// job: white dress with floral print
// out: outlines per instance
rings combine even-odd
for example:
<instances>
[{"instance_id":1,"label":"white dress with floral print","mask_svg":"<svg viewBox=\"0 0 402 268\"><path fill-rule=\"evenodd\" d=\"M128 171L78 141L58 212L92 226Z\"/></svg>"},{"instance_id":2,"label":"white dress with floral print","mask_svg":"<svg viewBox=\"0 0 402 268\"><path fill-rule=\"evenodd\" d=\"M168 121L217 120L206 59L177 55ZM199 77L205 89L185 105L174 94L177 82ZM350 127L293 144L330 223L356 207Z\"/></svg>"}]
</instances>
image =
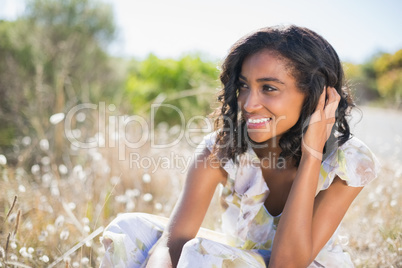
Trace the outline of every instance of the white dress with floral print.
<instances>
[{"instance_id":1,"label":"white dress with floral print","mask_svg":"<svg viewBox=\"0 0 402 268\"><path fill-rule=\"evenodd\" d=\"M224 167L228 174L226 185L221 187L222 221L222 229L224 234L220 236L219 243L214 239L196 238L186 243L183 248L178 267L266 267L266 262L269 258L272 246L280 216L272 216L264 206L264 202L269 194L269 189L262 175L259 159L251 148L239 159L239 164L235 165L233 161L228 161ZM103 236L103 241L106 250L103 262L103 267L140 267L145 264L149 249L155 244L162 232L165 224L156 217L147 214L131 213L117 217L105 230ZM321 165L318 185L316 194L328 188L336 176L343 180L351 187L360 187L364 186L376 177L380 166L377 159L365 144L354 136L350 140L328 155ZM323 248L314 261L309 267L354 267L348 254L344 252L338 242L338 236L336 231L332 237ZM211 151L215 140L216 133L211 133L205 137L201 149L204 145Z\"/></svg>"}]
</instances>

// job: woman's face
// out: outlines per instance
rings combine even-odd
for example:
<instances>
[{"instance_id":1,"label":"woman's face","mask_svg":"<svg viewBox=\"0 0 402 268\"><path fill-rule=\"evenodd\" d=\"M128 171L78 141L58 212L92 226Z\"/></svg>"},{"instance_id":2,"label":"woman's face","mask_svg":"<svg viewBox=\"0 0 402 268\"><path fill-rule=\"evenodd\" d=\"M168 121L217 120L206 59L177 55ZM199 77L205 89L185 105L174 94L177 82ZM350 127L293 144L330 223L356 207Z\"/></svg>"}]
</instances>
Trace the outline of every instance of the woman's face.
<instances>
[{"instance_id":1,"label":"woman's face","mask_svg":"<svg viewBox=\"0 0 402 268\"><path fill-rule=\"evenodd\" d=\"M295 79L289 72L286 67L286 62L270 50L263 50L246 58L243 63L239 80L239 94L238 98L244 119L246 120L248 135L251 140L258 143L267 141L274 137L278 138L276 142L279 142L279 137L293 127L299 119L305 95L297 88Z\"/></svg>"}]
</instances>

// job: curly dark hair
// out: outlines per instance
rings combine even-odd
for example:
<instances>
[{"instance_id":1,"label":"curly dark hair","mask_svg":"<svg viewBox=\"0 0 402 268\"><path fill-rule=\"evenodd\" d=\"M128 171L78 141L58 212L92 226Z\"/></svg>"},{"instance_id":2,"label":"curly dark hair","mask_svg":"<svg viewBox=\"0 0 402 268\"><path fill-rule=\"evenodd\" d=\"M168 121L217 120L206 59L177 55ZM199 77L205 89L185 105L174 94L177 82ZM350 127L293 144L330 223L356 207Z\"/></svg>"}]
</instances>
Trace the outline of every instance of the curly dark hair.
<instances>
[{"instance_id":1,"label":"curly dark hair","mask_svg":"<svg viewBox=\"0 0 402 268\"><path fill-rule=\"evenodd\" d=\"M305 98L298 122L280 138L279 145L282 151L280 157L294 160L295 166L299 165L301 157L301 146L302 136L307 129L310 116L314 112L321 94L325 86L335 88L341 97L336 115L336 120L330 136L324 148L324 153L332 151L332 149L345 143L351 136L350 129L346 117L354 105L348 89L344 82L344 75L342 65L337 54L331 45L321 36L307 28L291 25L262 28L242 38L233 45L223 63L220 78L222 85L222 89L219 93L218 100L221 104L215 123L215 129L218 130L213 155L236 161L236 158L247 150L248 146L246 123L238 106L239 80L243 62L245 58L262 50L269 50L284 59L290 74L295 78L299 90L305 94Z\"/></svg>"}]
</instances>

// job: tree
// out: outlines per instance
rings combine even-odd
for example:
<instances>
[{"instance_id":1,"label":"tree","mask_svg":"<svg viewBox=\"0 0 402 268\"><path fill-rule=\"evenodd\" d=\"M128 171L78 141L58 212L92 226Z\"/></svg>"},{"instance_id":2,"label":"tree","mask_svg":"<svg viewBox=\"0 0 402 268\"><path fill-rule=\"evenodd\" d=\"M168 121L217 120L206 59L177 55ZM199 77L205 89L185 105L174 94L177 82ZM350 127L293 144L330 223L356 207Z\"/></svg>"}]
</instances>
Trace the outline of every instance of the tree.
<instances>
[{"instance_id":1,"label":"tree","mask_svg":"<svg viewBox=\"0 0 402 268\"><path fill-rule=\"evenodd\" d=\"M113 40L115 28L113 20L113 14L110 6L101 2L93 0L32 0L27 2L26 13L15 22L0 22L0 100L1 112L0 127L6 134L0 143L4 150L10 154L13 147L19 154L22 159L25 155L18 152L18 140L25 136L32 137L31 147L36 145L40 139L48 139L53 147L55 158L60 158L65 149L62 140L64 136L61 124L54 127L49 122L49 117L56 113L65 113L72 107L83 102L96 102L106 99L110 100L115 94L117 88L121 87L120 81L123 80L115 70L115 63L105 51L106 46ZM15 153L14 158L9 155L10 162L17 162Z\"/></svg>"},{"instance_id":2,"label":"tree","mask_svg":"<svg viewBox=\"0 0 402 268\"><path fill-rule=\"evenodd\" d=\"M160 59L151 54L143 62L132 61L125 89L127 97L130 101L133 113L138 114L146 114L150 111L151 103L157 103L170 104L177 108L187 120L191 116L203 116L211 112L211 103L214 99L214 95L219 84L218 81L219 72L216 67L216 63L212 62L203 61L199 55L187 55L177 60L169 59ZM171 124L180 123L180 118L177 111L171 108L165 108L162 106L158 111L155 118L156 122L160 122L165 121Z\"/></svg>"},{"instance_id":3,"label":"tree","mask_svg":"<svg viewBox=\"0 0 402 268\"><path fill-rule=\"evenodd\" d=\"M396 106L402 106L402 49L391 55L387 53L383 54L375 60L373 66L377 76L377 85L379 93L384 97L388 99L393 101Z\"/></svg>"}]
</instances>

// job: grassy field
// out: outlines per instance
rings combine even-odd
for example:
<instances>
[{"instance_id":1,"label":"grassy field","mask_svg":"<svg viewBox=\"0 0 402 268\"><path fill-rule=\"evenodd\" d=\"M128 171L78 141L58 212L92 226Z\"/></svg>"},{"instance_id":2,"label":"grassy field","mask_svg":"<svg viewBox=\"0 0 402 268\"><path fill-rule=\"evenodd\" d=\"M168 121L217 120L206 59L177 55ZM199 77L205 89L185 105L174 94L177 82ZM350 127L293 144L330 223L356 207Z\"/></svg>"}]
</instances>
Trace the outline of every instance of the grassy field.
<instances>
[{"instance_id":1,"label":"grassy field","mask_svg":"<svg viewBox=\"0 0 402 268\"><path fill-rule=\"evenodd\" d=\"M0 267L98 267L104 252L99 240L103 228L119 213L138 211L168 216L173 208L185 178L185 167L194 149L185 138L177 140L181 128L159 124L156 129L154 143L161 144L178 141L173 147L157 149L148 142L138 148L127 148L121 141L112 139L104 133L96 133L92 138L104 141L104 146L90 149L81 149L73 146L66 140L66 152L62 163L56 164L50 143L42 140L37 143L25 141L22 146L29 152L38 154L37 163L24 163L15 168L8 167L4 162L0 166ZM402 167L391 163L385 163L379 177L368 185L353 203L348 212L340 231L340 238L345 249L349 252L357 267L402 267L402 194L401 190L402 176ZM219 224L216 220L219 211L215 197L203 225L210 228L218 228ZM190 137L193 143L199 142L202 134L198 133ZM128 133L133 133L129 140L138 140L135 129L128 129Z\"/></svg>"}]
</instances>

